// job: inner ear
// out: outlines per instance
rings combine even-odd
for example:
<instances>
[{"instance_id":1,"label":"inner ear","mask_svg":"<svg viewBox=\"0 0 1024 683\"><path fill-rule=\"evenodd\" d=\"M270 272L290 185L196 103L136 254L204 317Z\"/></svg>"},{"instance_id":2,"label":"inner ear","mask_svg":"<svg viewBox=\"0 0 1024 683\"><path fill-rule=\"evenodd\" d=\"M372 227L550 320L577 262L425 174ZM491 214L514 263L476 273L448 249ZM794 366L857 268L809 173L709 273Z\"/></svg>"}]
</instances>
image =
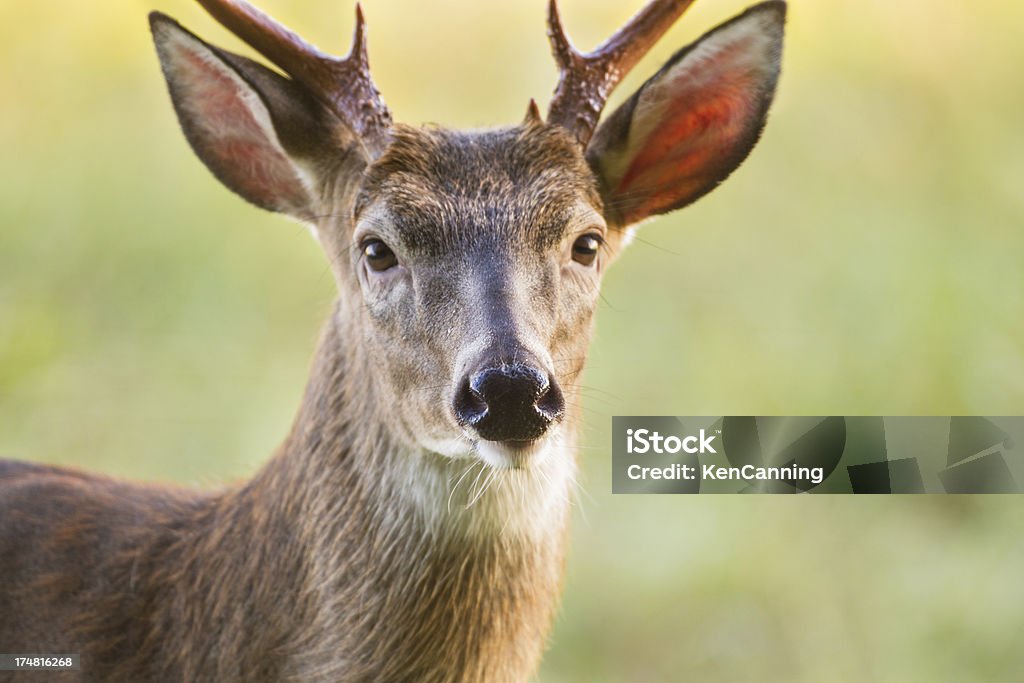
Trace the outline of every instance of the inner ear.
<instances>
[{"instance_id":1,"label":"inner ear","mask_svg":"<svg viewBox=\"0 0 1024 683\"><path fill-rule=\"evenodd\" d=\"M151 18L154 37L174 106L184 133L197 155L216 177L230 189L259 207L288 214L311 223L316 215L317 156L328 141L322 108L295 83L250 60L209 45L169 18L155 13Z\"/></svg>"},{"instance_id":2,"label":"inner ear","mask_svg":"<svg viewBox=\"0 0 1024 683\"><path fill-rule=\"evenodd\" d=\"M738 167L754 147L763 128L779 74L786 4L770 1L754 7L681 50L600 126L587 151L588 161L602 181L606 204L616 221L626 225L685 206L712 190Z\"/></svg>"}]
</instances>

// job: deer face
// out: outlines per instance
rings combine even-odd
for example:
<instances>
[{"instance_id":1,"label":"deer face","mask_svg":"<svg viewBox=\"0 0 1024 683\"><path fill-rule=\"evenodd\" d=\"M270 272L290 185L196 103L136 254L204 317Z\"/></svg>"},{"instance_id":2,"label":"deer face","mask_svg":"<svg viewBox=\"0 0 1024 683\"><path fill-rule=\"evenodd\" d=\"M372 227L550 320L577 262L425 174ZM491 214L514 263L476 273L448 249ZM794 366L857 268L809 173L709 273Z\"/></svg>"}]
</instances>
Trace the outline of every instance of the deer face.
<instances>
[{"instance_id":1,"label":"deer face","mask_svg":"<svg viewBox=\"0 0 1024 683\"><path fill-rule=\"evenodd\" d=\"M220 20L286 70L291 79L205 43L163 15L150 16L156 44L182 128L201 160L230 188L258 206L291 215L311 225L332 264L340 292L342 317L379 406L411 446L449 457L476 456L495 468L524 467L541 458L563 435L566 414L577 405L574 388L586 354L601 275L640 220L687 205L713 189L746 158L762 130L779 71L785 4L771 1L753 8L680 51L598 127L600 108L615 82L690 2L657 0L593 55L580 55L568 45L552 3L551 34L563 76L545 124L533 104L520 126L472 133L393 125L368 76L362 20L358 16L355 46L347 60L328 59L242 2L200 1Z\"/></svg>"},{"instance_id":2,"label":"deer face","mask_svg":"<svg viewBox=\"0 0 1024 683\"><path fill-rule=\"evenodd\" d=\"M607 259L607 228L596 180L575 141L563 129L531 120L519 127L476 133L398 127L387 150L367 171L356 200L349 265L358 290L345 294L362 300L373 348L388 376L386 391L427 448L453 456L471 449L494 466L523 465L557 431L585 355L600 276Z\"/></svg>"}]
</instances>

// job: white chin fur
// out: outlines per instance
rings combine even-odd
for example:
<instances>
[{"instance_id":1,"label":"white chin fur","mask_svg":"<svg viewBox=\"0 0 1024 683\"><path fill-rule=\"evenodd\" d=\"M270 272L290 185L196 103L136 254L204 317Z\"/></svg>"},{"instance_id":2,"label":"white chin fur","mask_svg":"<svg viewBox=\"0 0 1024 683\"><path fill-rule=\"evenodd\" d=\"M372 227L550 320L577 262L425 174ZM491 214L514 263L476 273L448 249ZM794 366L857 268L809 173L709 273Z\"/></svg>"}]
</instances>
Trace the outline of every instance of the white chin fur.
<instances>
[{"instance_id":1,"label":"white chin fur","mask_svg":"<svg viewBox=\"0 0 1024 683\"><path fill-rule=\"evenodd\" d=\"M500 470L515 470L528 469L545 461L553 451L559 450L563 442L561 430L556 427L547 434L537 440L521 446L511 446L504 443L472 439L468 436L443 439L431 439L421 442L421 446L429 451L454 460L465 460L471 458L478 458L490 467Z\"/></svg>"},{"instance_id":2,"label":"white chin fur","mask_svg":"<svg viewBox=\"0 0 1024 683\"><path fill-rule=\"evenodd\" d=\"M496 469L525 469L545 459L552 449L553 436L549 436L522 446L510 446L497 442L479 441L474 445L477 456L488 465Z\"/></svg>"},{"instance_id":3,"label":"white chin fur","mask_svg":"<svg viewBox=\"0 0 1024 683\"><path fill-rule=\"evenodd\" d=\"M429 526L447 532L458 530L471 536L513 535L538 539L557 530L568 511L572 484L575 478L576 465L571 446L571 435L558 426L542 439L523 449L509 448L498 443L457 438L431 440L428 451L443 458L402 457L397 460L405 466L389 471L388 482L400 496L417 509ZM408 517L400 514L395 518L406 524ZM421 441L420 448L426 448L427 444Z\"/></svg>"}]
</instances>

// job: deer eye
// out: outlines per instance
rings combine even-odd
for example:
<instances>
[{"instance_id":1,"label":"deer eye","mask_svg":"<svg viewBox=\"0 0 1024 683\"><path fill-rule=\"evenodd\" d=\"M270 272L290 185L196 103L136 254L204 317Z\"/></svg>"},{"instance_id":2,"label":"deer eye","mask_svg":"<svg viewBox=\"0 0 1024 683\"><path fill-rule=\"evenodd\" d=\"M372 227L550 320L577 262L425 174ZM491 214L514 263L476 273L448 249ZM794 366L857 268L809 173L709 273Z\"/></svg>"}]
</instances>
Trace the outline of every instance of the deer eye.
<instances>
[{"instance_id":1,"label":"deer eye","mask_svg":"<svg viewBox=\"0 0 1024 683\"><path fill-rule=\"evenodd\" d=\"M397 259L393 251L382 241L378 239L372 239L363 244L363 252L367 263L371 270L378 272L386 271L398 264Z\"/></svg>"},{"instance_id":2,"label":"deer eye","mask_svg":"<svg viewBox=\"0 0 1024 683\"><path fill-rule=\"evenodd\" d=\"M572 256L573 260L585 266L590 266L595 263L599 249L602 243L601 236L592 233L581 236L575 240L572 249Z\"/></svg>"}]
</instances>

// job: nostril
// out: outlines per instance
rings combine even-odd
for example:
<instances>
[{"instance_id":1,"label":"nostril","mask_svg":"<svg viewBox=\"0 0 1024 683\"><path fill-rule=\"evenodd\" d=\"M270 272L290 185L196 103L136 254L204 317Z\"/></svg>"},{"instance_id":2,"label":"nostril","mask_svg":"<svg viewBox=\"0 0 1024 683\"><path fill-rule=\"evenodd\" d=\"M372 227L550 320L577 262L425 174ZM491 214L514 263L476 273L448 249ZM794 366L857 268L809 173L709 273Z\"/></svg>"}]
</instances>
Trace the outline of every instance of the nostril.
<instances>
[{"instance_id":1,"label":"nostril","mask_svg":"<svg viewBox=\"0 0 1024 683\"><path fill-rule=\"evenodd\" d=\"M551 421L557 420L563 415L565 406L563 394L557 384L550 382L545 378L545 387L542 393L539 395L535 405L540 413L547 419Z\"/></svg>"},{"instance_id":2,"label":"nostril","mask_svg":"<svg viewBox=\"0 0 1024 683\"><path fill-rule=\"evenodd\" d=\"M459 389L454 400L454 410L457 420L462 424L473 426L486 417L488 410L487 403L477 389L473 387L470 379L465 379Z\"/></svg>"}]
</instances>

